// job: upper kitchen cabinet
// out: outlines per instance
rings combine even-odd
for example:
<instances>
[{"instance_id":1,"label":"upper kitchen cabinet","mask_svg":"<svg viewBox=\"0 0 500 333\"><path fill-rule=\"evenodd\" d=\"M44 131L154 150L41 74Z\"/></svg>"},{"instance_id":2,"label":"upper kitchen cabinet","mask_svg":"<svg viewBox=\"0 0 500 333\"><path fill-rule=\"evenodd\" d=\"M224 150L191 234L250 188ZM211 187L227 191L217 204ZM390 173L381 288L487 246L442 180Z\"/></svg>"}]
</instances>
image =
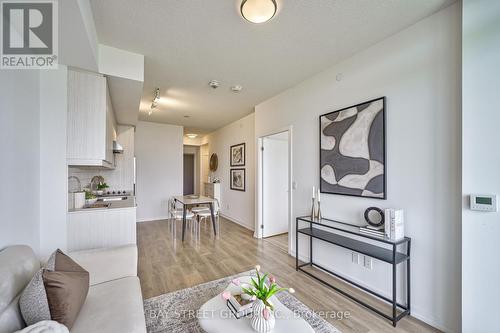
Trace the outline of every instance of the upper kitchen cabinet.
<instances>
[{"instance_id":1,"label":"upper kitchen cabinet","mask_svg":"<svg viewBox=\"0 0 500 333\"><path fill-rule=\"evenodd\" d=\"M99 74L74 70L68 70L68 110L67 149L67 164L71 166L90 166L110 168L114 168L113 141L116 137L116 127L115 118L109 95L105 77Z\"/></svg>"}]
</instances>

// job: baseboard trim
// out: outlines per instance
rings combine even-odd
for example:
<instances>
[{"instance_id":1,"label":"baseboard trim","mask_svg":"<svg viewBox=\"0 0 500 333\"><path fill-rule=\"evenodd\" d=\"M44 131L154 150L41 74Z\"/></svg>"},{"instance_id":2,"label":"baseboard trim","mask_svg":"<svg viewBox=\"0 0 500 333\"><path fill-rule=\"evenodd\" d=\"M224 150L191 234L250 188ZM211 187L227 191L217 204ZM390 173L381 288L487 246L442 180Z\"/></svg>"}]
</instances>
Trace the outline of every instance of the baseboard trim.
<instances>
[{"instance_id":1,"label":"baseboard trim","mask_svg":"<svg viewBox=\"0 0 500 333\"><path fill-rule=\"evenodd\" d=\"M162 216L158 217L144 218L139 218L137 219L137 223L149 222L161 220L166 220L170 217L166 216Z\"/></svg>"},{"instance_id":2,"label":"baseboard trim","mask_svg":"<svg viewBox=\"0 0 500 333\"><path fill-rule=\"evenodd\" d=\"M243 227L251 231L254 231L254 229L249 227L249 226L238 220L227 215L221 213L221 215L220 216L226 219Z\"/></svg>"}]
</instances>

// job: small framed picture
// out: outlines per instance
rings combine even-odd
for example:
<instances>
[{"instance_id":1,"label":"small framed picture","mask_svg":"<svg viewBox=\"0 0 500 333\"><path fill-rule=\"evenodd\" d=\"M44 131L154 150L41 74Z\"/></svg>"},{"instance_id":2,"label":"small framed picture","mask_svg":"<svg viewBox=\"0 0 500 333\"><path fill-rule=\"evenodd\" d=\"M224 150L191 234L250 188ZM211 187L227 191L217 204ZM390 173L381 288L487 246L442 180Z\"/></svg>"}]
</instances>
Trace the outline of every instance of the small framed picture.
<instances>
[{"instance_id":1,"label":"small framed picture","mask_svg":"<svg viewBox=\"0 0 500 333\"><path fill-rule=\"evenodd\" d=\"M241 168L242 169L231 169L230 172L230 189L240 191L245 191L246 189L246 180L245 169Z\"/></svg>"},{"instance_id":2,"label":"small framed picture","mask_svg":"<svg viewBox=\"0 0 500 333\"><path fill-rule=\"evenodd\" d=\"M245 143L241 143L241 144L234 145L230 147L230 165L231 167L240 166L245 166L245 149L246 151Z\"/></svg>"}]
</instances>

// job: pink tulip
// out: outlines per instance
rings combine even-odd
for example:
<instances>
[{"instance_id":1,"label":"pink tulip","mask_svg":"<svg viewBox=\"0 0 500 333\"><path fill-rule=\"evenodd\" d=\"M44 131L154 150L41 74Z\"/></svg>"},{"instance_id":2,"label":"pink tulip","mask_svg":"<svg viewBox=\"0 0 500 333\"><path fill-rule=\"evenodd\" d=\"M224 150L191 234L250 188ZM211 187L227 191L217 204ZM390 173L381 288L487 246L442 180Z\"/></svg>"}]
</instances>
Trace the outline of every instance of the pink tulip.
<instances>
[{"instance_id":1,"label":"pink tulip","mask_svg":"<svg viewBox=\"0 0 500 333\"><path fill-rule=\"evenodd\" d=\"M262 314L265 320L269 320L270 314L269 310L266 306L262 311Z\"/></svg>"},{"instance_id":2,"label":"pink tulip","mask_svg":"<svg viewBox=\"0 0 500 333\"><path fill-rule=\"evenodd\" d=\"M222 296L223 299L227 301L228 300L229 300L231 296L231 292L229 291L224 291L221 296Z\"/></svg>"},{"instance_id":3,"label":"pink tulip","mask_svg":"<svg viewBox=\"0 0 500 333\"><path fill-rule=\"evenodd\" d=\"M273 284L277 281L276 280L274 276L272 275L270 275L269 278L270 283Z\"/></svg>"},{"instance_id":4,"label":"pink tulip","mask_svg":"<svg viewBox=\"0 0 500 333\"><path fill-rule=\"evenodd\" d=\"M237 286L241 285L240 284L240 280L237 278L236 278L232 280L232 283Z\"/></svg>"}]
</instances>

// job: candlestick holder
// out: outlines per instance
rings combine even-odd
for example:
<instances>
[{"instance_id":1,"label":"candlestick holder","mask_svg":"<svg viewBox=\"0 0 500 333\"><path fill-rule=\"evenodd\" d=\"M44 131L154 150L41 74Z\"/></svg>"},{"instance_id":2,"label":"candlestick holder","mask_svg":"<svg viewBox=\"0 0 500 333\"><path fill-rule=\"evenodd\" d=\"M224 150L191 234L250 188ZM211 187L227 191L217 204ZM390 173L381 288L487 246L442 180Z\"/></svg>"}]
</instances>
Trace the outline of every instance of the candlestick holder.
<instances>
[{"instance_id":1,"label":"candlestick holder","mask_svg":"<svg viewBox=\"0 0 500 333\"><path fill-rule=\"evenodd\" d=\"M313 196L312 200L311 213L311 219L315 219L316 212L315 205L315 199Z\"/></svg>"},{"instance_id":2,"label":"candlestick holder","mask_svg":"<svg viewBox=\"0 0 500 333\"><path fill-rule=\"evenodd\" d=\"M320 222L321 222L322 216L321 209L321 205L319 200L317 203L317 210L315 216L316 214L315 219L319 220L317 221Z\"/></svg>"}]
</instances>

